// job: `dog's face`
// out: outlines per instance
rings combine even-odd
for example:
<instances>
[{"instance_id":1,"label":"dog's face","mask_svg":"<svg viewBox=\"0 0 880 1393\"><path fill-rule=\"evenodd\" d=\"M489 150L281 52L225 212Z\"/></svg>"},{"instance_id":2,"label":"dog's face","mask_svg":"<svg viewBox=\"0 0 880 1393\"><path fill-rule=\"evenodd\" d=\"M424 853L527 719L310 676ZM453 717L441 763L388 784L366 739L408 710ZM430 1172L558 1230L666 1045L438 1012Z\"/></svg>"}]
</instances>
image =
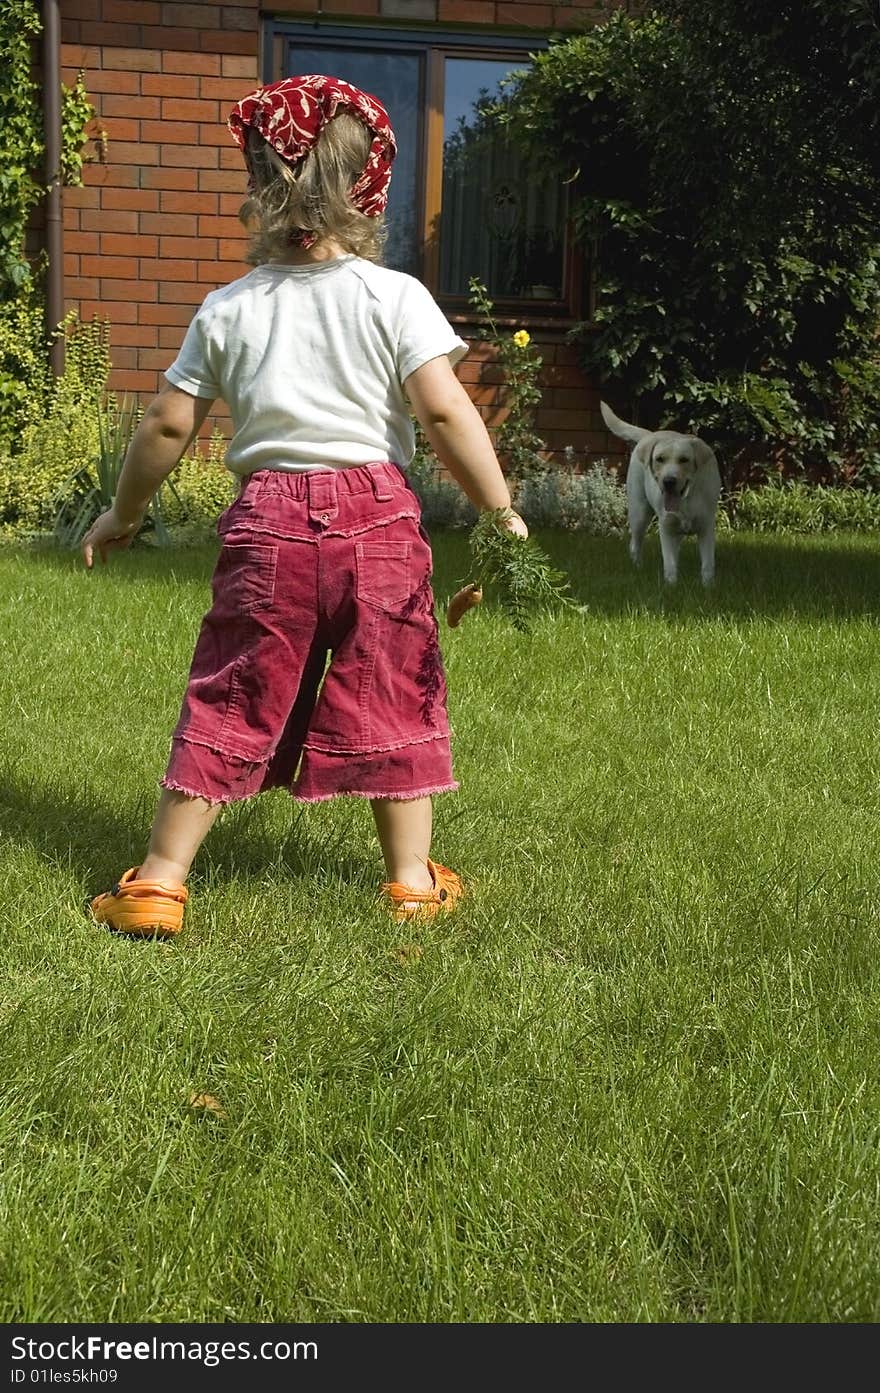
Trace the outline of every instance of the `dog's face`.
<instances>
[{"instance_id":1,"label":"dog's face","mask_svg":"<svg viewBox=\"0 0 880 1393\"><path fill-rule=\"evenodd\" d=\"M641 440L636 447L634 454L653 476L660 490L665 511L670 512L678 511L687 495L701 462L701 447L706 448L697 438L670 432L657 432Z\"/></svg>"}]
</instances>

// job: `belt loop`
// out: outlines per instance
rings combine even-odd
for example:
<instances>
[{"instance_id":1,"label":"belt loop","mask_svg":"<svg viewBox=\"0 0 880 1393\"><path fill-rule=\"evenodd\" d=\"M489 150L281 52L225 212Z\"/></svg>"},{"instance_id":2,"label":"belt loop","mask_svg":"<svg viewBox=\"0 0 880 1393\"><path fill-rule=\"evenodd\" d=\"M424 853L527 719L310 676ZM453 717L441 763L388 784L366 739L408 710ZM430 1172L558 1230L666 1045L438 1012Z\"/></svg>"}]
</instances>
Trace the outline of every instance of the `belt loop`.
<instances>
[{"instance_id":1,"label":"belt loop","mask_svg":"<svg viewBox=\"0 0 880 1393\"><path fill-rule=\"evenodd\" d=\"M377 502L386 502L391 500L393 496L391 489L385 474L387 466L383 465L371 469L371 479L373 486L374 495Z\"/></svg>"},{"instance_id":2,"label":"belt loop","mask_svg":"<svg viewBox=\"0 0 880 1393\"><path fill-rule=\"evenodd\" d=\"M322 526L326 526L337 516L338 510L337 481L333 470L314 470L307 473L307 486L310 520Z\"/></svg>"}]
</instances>

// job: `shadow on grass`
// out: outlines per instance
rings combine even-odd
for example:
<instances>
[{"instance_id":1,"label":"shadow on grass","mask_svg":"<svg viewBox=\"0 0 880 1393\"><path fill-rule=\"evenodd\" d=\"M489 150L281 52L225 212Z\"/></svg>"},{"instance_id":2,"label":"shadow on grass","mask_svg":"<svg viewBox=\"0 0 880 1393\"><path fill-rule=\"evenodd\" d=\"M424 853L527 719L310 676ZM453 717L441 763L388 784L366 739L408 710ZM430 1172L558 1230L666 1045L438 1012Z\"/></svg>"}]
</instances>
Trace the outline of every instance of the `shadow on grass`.
<instances>
[{"instance_id":1,"label":"shadow on grass","mask_svg":"<svg viewBox=\"0 0 880 1393\"><path fill-rule=\"evenodd\" d=\"M698 554L694 538L687 538L682 547L679 585L670 588L663 583L659 545L655 531L646 541L642 567L637 571L629 561L626 539L557 531L532 534L569 579L574 598L591 613L611 616L645 612L684 622L709 617L782 617L798 619L869 616L880 613L880 540L869 535L779 536L725 532L718 536L716 582L708 592L700 583ZM146 546L113 558L107 568L117 583L137 583L145 579L204 583L205 595L219 544L206 542L194 547L162 550ZM434 587L440 607L461 584L473 578L466 531L433 533ZM83 570L77 555L36 547L26 553L37 566L63 575ZM491 592L486 591L486 610L494 608ZM102 568L97 566L95 578L99 583Z\"/></svg>"},{"instance_id":2,"label":"shadow on grass","mask_svg":"<svg viewBox=\"0 0 880 1393\"><path fill-rule=\"evenodd\" d=\"M138 863L145 851L155 804L152 791L145 791L134 804L120 800L119 808L102 803L95 794L83 794L59 781L40 787L7 768L0 771L0 837L6 844L32 848L40 858L70 866L95 894L111 885L128 866ZM195 866L196 877L216 870L224 877L261 879L270 869L292 880L327 880L373 886L377 868L368 857L347 851L346 843L364 839L363 815L347 799L346 816L334 818L333 827L323 837L307 826L309 810L293 802L282 789L225 809L201 850ZM290 825L279 833L276 814L284 802Z\"/></svg>"}]
</instances>

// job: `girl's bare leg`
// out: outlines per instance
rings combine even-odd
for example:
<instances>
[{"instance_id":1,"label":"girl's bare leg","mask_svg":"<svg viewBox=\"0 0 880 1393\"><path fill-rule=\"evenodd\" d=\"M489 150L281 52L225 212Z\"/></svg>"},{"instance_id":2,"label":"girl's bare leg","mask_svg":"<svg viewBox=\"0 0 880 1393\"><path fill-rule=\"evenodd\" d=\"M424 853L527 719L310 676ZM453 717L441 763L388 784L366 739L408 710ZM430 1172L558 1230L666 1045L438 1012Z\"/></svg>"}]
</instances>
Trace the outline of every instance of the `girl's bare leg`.
<instances>
[{"instance_id":1,"label":"girl's bare leg","mask_svg":"<svg viewBox=\"0 0 880 1393\"><path fill-rule=\"evenodd\" d=\"M148 851L138 873L140 879L183 884L188 876L193 859L221 810L221 806L199 797L192 797L171 789L163 789L154 819Z\"/></svg>"},{"instance_id":2,"label":"girl's bare leg","mask_svg":"<svg viewBox=\"0 0 880 1393\"><path fill-rule=\"evenodd\" d=\"M433 883L427 864L430 851L432 828L432 800L428 797L408 800L394 799L372 799L371 806L385 863L388 881L398 882L417 890L429 890Z\"/></svg>"}]
</instances>

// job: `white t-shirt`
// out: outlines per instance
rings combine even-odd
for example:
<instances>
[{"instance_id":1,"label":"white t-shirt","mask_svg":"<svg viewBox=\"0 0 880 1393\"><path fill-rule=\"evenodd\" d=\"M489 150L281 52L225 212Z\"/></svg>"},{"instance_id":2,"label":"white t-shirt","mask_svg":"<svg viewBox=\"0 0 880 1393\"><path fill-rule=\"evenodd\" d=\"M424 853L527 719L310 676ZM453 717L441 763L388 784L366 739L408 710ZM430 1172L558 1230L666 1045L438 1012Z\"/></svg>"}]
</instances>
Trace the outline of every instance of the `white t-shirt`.
<instances>
[{"instance_id":1,"label":"white t-shirt","mask_svg":"<svg viewBox=\"0 0 880 1393\"><path fill-rule=\"evenodd\" d=\"M234 430L225 461L229 470L244 475L265 468L292 471L358 465L387 459L406 467L414 452L414 431L402 383L425 362L445 354L454 365L467 351L467 344L457 335L425 286L414 278L352 255L299 267L269 263L207 296L191 323L178 356L164 374L170 383L197 397L222 398L230 408Z\"/></svg>"}]
</instances>

